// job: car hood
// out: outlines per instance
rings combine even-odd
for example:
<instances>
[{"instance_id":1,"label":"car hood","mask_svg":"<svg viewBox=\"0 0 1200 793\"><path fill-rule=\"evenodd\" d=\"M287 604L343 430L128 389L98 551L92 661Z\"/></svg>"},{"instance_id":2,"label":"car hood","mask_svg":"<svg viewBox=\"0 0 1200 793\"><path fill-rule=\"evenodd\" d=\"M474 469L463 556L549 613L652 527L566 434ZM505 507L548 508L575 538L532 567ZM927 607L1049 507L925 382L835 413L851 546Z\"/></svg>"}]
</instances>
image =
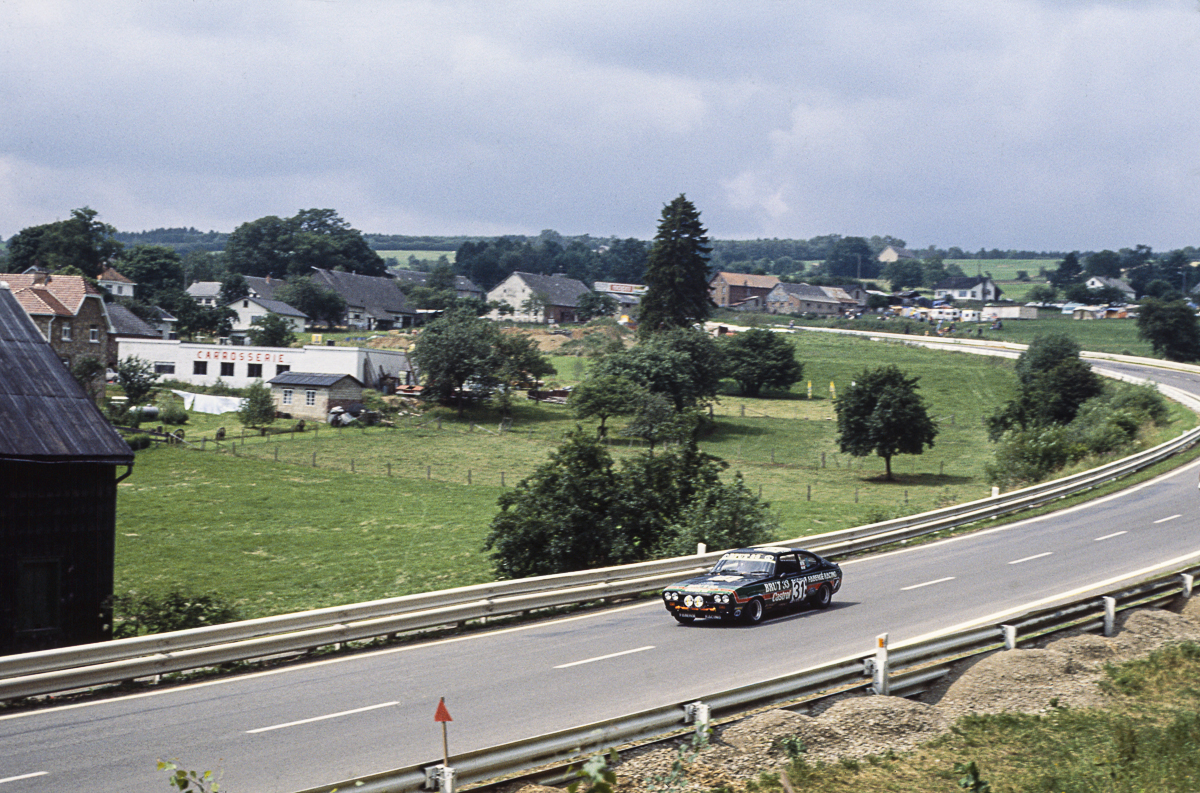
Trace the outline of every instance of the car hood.
<instances>
[{"instance_id":1,"label":"car hood","mask_svg":"<svg viewBox=\"0 0 1200 793\"><path fill-rule=\"evenodd\" d=\"M682 581L671 585L668 589L675 589L693 591L718 591L731 590L766 579L761 576L749 576L718 574L709 573Z\"/></svg>"}]
</instances>

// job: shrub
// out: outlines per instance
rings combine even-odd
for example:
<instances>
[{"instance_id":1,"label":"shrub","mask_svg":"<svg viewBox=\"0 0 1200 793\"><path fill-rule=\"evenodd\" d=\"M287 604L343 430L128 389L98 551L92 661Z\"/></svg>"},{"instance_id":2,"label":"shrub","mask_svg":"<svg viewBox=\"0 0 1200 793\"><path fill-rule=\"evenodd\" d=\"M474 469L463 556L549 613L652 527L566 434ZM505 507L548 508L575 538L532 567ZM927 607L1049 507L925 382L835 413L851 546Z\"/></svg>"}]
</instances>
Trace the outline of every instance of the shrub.
<instances>
[{"instance_id":1,"label":"shrub","mask_svg":"<svg viewBox=\"0 0 1200 793\"><path fill-rule=\"evenodd\" d=\"M152 443L150 436L145 434L139 433L125 439L128 444L133 451L137 451L148 448Z\"/></svg>"},{"instance_id":2,"label":"shrub","mask_svg":"<svg viewBox=\"0 0 1200 793\"><path fill-rule=\"evenodd\" d=\"M1004 433L997 445L994 460L985 466L986 475L991 484L1009 488L1033 483L1044 479L1073 460L1081 458L1086 453L1086 447L1076 441L1073 433L1068 427L1052 426L1032 429L1027 431L1010 430Z\"/></svg>"},{"instance_id":3,"label":"shrub","mask_svg":"<svg viewBox=\"0 0 1200 793\"><path fill-rule=\"evenodd\" d=\"M140 595L134 591L113 598L113 638L123 638L145 634L154 634L237 621L241 618L237 607L215 594L189 595L175 589L163 595Z\"/></svg>"},{"instance_id":4,"label":"shrub","mask_svg":"<svg viewBox=\"0 0 1200 793\"><path fill-rule=\"evenodd\" d=\"M188 413L180 403L172 400L167 402L161 406L160 415L160 419L164 424L173 425L184 425L188 420Z\"/></svg>"}]
</instances>

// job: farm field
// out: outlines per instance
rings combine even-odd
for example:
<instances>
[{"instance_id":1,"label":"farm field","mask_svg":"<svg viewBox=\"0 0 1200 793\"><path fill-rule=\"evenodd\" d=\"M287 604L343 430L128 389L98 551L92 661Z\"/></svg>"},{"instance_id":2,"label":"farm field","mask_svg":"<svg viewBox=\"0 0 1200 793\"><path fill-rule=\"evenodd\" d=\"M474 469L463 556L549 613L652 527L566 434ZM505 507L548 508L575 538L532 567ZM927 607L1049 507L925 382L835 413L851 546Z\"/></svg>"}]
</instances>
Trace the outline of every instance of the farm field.
<instances>
[{"instance_id":1,"label":"farm field","mask_svg":"<svg viewBox=\"0 0 1200 793\"><path fill-rule=\"evenodd\" d=\"M407 267L410 256L422 261L437 262L440 257L445 256L452 265L455 261L456 251L407 250L377 250L377 254L384 259L395 258L401 268Z\"/></svg>"},{"instance_id":2,"label":"farm field","mask_svg":"<svg viewBox=\"0 0 1200 793\"><path fill-rule=\"evenodd\" d=\"M187 438L205 448L156 447L139 452L132 476L120 485L118 498L116 591L161 592L176 586L186 592L216 591L239 604L246 616L259 616L489 581L492 571L482 547L499 493L533 471L575 423L564 406L519 403L506 432L496 411L480 407L459 421L452 410L438 408L399 419L396 427L345 428L266 436L242 432L234 415L191 417ZM766 498L782 521L781 539L804 536L978 498L990 492L982 471L990 452L981 420L1009 395L1011 361L806 333L796 340L806 379L789 393L753 400L725 394L714 407L717 428L700 446L730 463L727 476L741 470L748 486ZM859 372L884 360L921 377L921 391L942 428L935 447L920 456L894 458L895 483L882 482L883 462L876 457L852 459L837 452L830 387L843 390ZM587 360L557 356L558 380L565 385L582 377ZM1194 415L1179 408L1161 436L1173 436L1195 423ZM640 444L615 436L609 448L617 459L642 450ZM219 448L211 440L220 425L230 434Z\"/></svg>"}]
</instances>

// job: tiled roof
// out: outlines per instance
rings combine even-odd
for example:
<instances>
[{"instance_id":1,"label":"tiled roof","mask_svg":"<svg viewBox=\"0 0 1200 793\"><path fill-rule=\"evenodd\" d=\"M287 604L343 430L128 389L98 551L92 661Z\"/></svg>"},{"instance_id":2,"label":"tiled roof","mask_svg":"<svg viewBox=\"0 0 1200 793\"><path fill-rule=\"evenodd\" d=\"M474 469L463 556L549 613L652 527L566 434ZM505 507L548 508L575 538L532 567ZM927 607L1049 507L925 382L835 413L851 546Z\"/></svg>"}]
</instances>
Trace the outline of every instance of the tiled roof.
<instances>
[{"instance_id":1,"label":"tiled roof","mask_svg":"<svg viewBox=\"0 0 1200 793\"><path fill-rule=\"evenodd\" d=\"M718 279L722 279L731 286L739 286L770 289L781 282L777 276L724 272L719 272L710 280L710 284Z\"/></svg>"},{"instance_id":2,"label":"tiled roof","mask_svg":"<svg viewBox=\"0 0 1200 793\"><path fill-rule=\"evenodd\" d=\"M42 315L73 316L77 314L85 299L90 295L100 296L100 292L81 276L57 275L45 275L45 284L34 284L39 275L31 274L0 274L0 280L8 283L14 296L29 315Z\"/></svg>"},{"instance_id":3,"label":"tiled roof","mask_svg":"<svg viewBox=\"0 0 1200 793\"><path fill-rule=\"evenodd\" d=\"M409 306L395 279L379 276L370 276L324 269L313 267L313 280L320 285L337 293L344 298L349 306L360 306L375 319L392 320L398 315L415 314L415 310Z\"/></svg>"},{"instance_id":4,"label":"tiled roof","mask_svg":"<svg viewBox=\"0 0 1200 793\"><path fill-rule=\"evenodd\" d=\"M361 381L351 375L343 374L330 374L295 372L289 371L277 375L268 382L273 385L316 386L329 387L347 378L362 386Z\"/></svg>"},{"instance_id":5,"label":"tiled roof","mask_svg":"<svg viewBox=\"0 0 1200 793\"><path fill-rule=\"evenodd\" d=\"M109 318L112 325L112 334L119 336L129 336L162 338L162 333L156 328L147 323L123 305L114 302L107 306Z\"/></svg>"},{"instance_id":6,"label":"tiled roof","mask_svg":"<svg viewBox=\"0 0 1200 793\"><path fill-rule=\"evenodd\" d=\"M0 459L46 463L69 462L95 462L120 465L131 465L135 456L74 379L9 290L0 288L0 397ZM0 280L11 282L9 275L0 275Z\"/></svg>"},{"instance_id":7,"label":"tiled roof","mask_svg":"<svg viewBox=\"0 0 1200 793\"><path fill-rule=\"evenodd\" d=\"M106 267L100 276L98 280L103 281L111 281L121 283L134 284L136 283L111 267Z\"/></svg>"},{"instance_id":8,"label":"tiled roof","mask_svg":"<svg viewBox=\"0 0 1200 793\"><path fill-rule=\"evenodd\" d=\"M529 287L532 291L546 295L549 306L578 307L579 297L590 291L586 285L579 281L561 274L547 275L522 272L514 272L513 275L520 277Z\"/></svg>"}]
</instances>

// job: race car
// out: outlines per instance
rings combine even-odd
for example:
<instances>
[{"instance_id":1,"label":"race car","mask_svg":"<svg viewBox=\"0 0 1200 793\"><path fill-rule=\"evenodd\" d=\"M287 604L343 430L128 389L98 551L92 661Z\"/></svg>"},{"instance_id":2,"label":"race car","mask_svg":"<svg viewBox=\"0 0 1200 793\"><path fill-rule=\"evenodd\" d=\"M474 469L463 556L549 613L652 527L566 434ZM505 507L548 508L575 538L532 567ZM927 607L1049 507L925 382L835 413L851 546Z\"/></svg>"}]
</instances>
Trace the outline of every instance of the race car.
<instances>
[{"instance_id":1,"label":"race car","mask_svg":"<svg viewBox=\"0 0 1200 793\"><path fill-rule=\"evenodd\" d=\"M809 603L820 608L827 608L842 582L842 572L839 565L804 549L768 546L735 550L724 554L710 572L670 586L663 590L662 597L667 610L680 623L689 624L700 618L720 618L728 621L741 620L754 625L761 622L767 614Z\"/></svg>"}]
</instances>

